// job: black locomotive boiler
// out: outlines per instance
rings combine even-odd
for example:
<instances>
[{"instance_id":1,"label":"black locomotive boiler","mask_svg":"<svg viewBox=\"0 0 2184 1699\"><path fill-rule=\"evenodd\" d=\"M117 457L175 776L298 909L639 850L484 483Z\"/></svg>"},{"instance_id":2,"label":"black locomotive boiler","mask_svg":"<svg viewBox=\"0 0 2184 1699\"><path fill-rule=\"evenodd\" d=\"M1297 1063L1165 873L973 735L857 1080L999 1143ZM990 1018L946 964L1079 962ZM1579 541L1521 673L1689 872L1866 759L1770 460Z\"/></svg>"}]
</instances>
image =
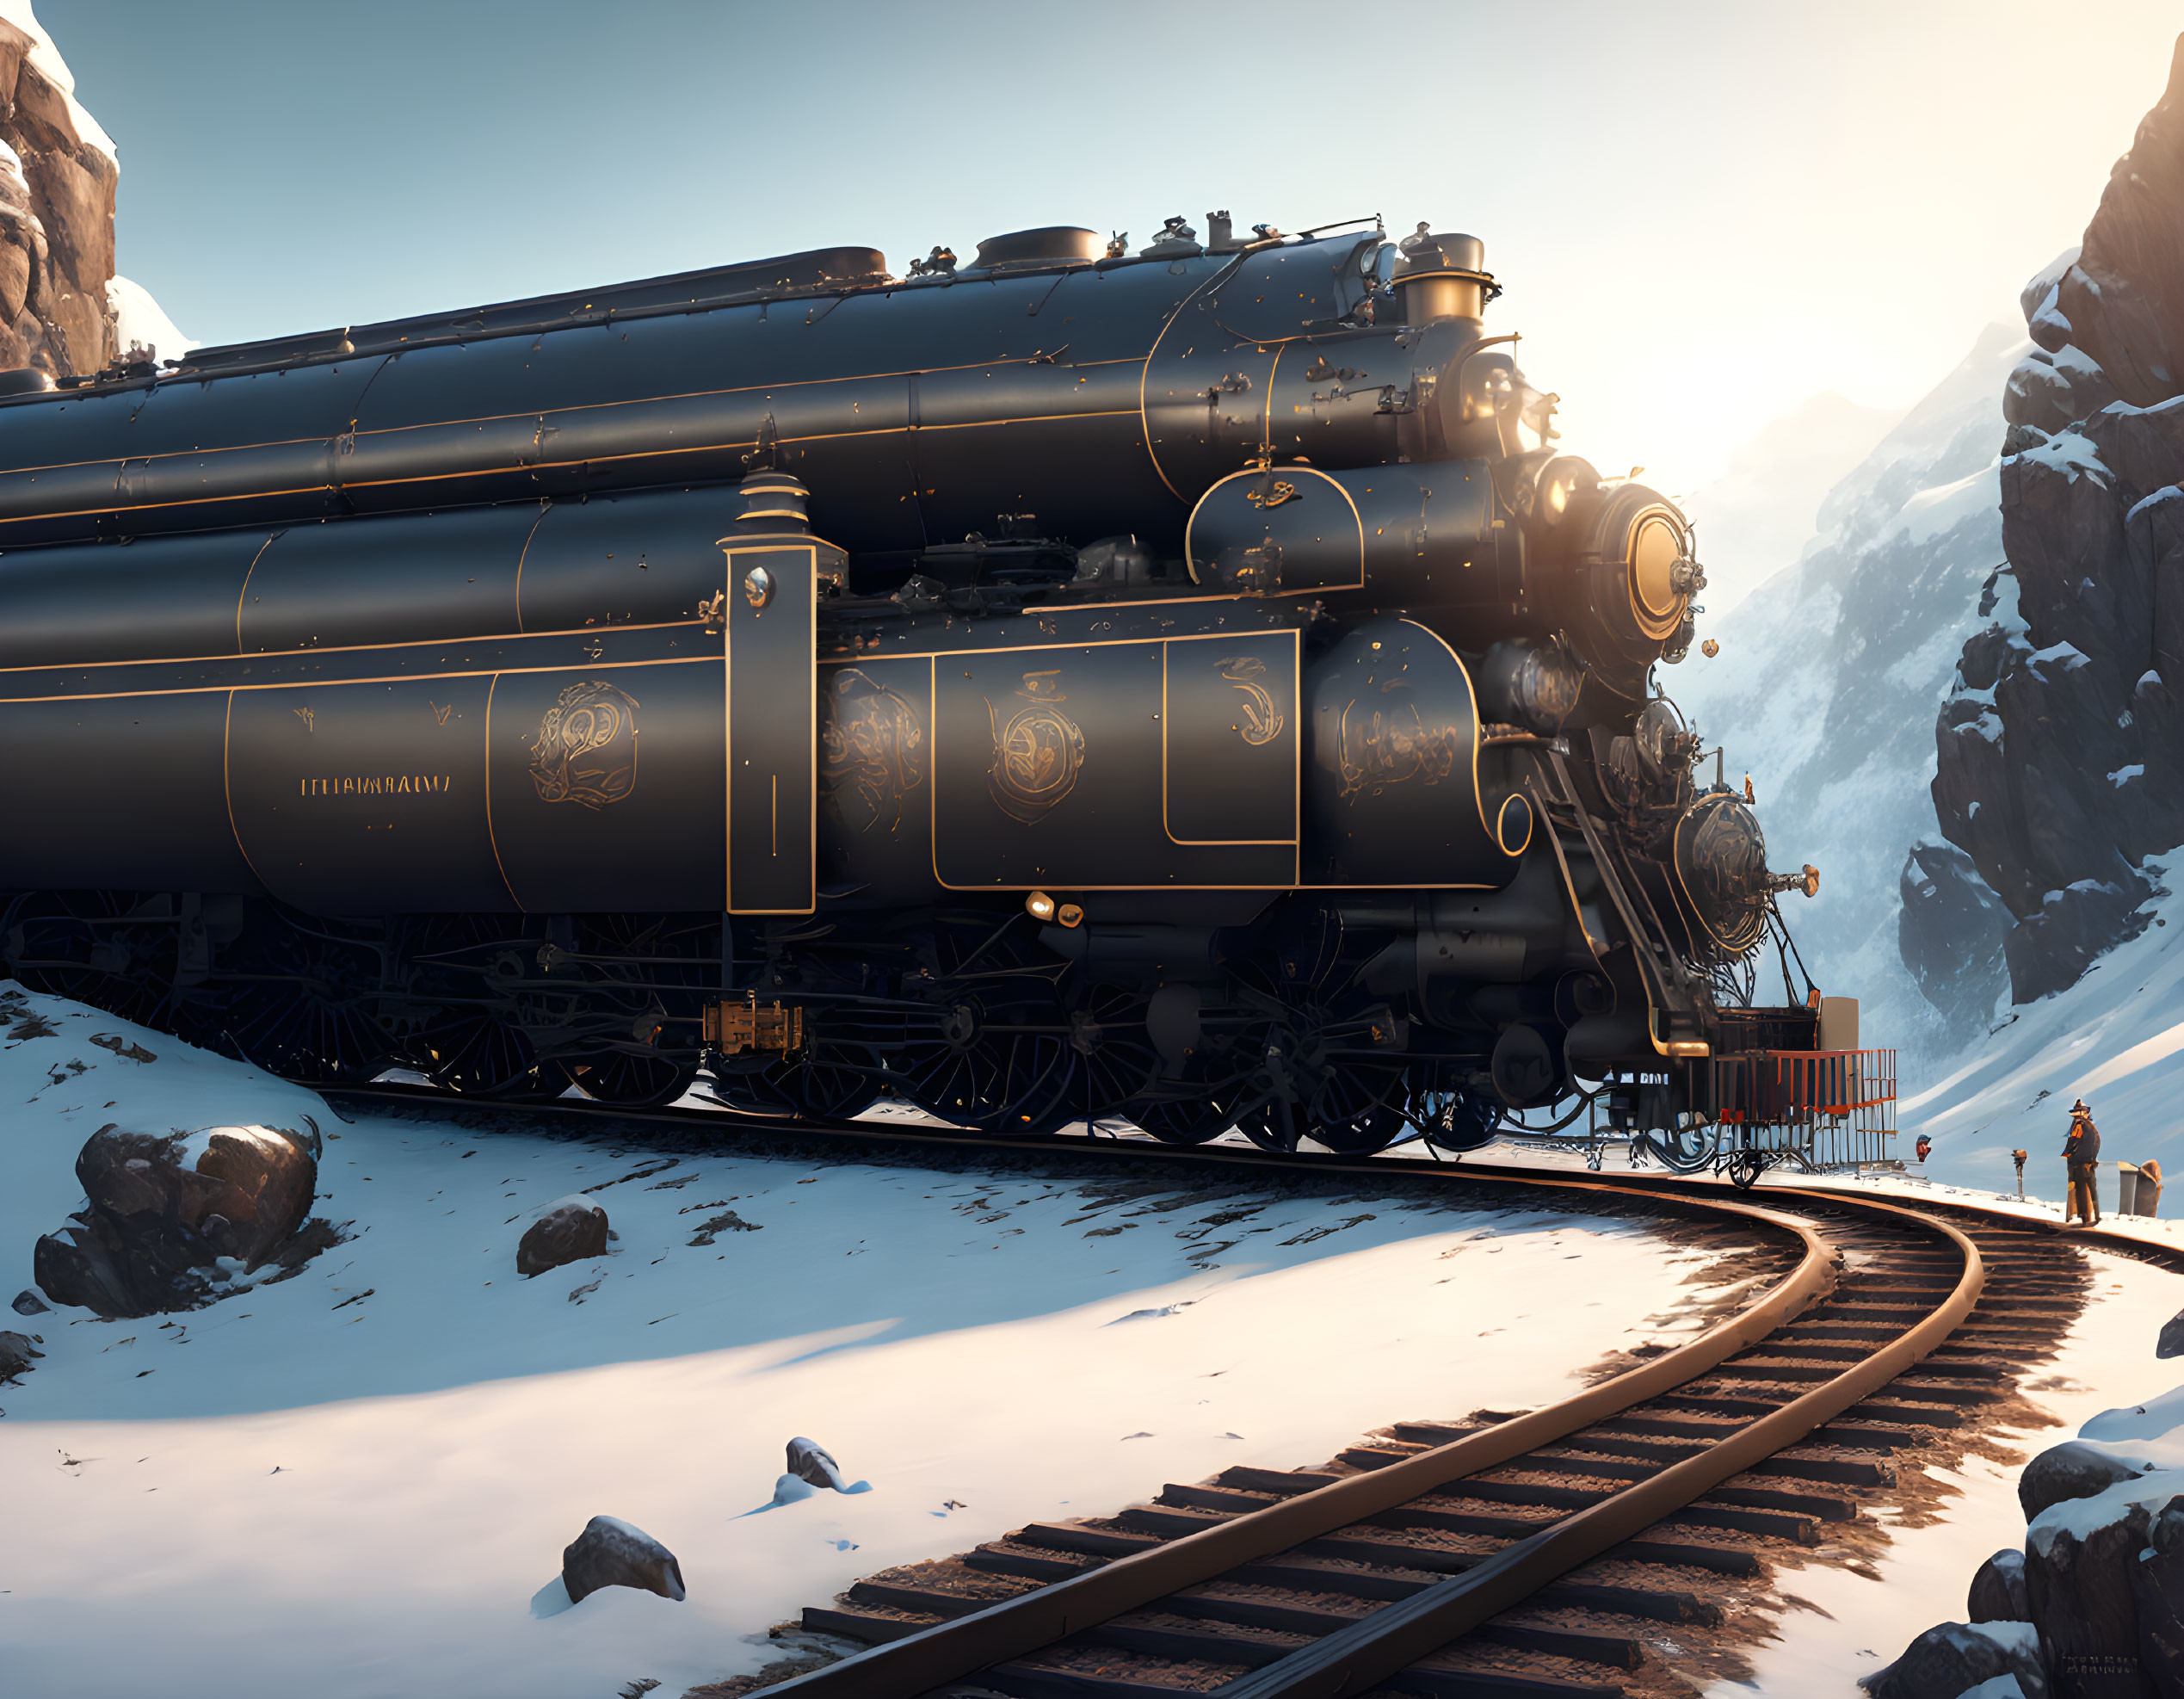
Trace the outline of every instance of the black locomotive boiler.
<instances>
[{"instance_id":1,"label":"black locomotive boiler","mask_svg":"<svg viewBox=\"0 0 2184 1699\"><path fill-rule=\"evenodd\" d=\"M1672 1128L1715 1115L1720 1057L1818 1046L1815 1007L1751 1008L1752 970L1782 892L1817 875L1769 873L1760 826L1651 678L1689 648L1701 572L1676 507L1557 449L1554 407L1482 318L1498 287L1469 236L1237 232L1218 214L1204 243L1179 219L1138 252L1075 227L1021 232L891 275L877 251L836 249L562 296L216 349L52 388L31 373L1 377L0 702L17 801L0 815L0 940L10 973L311 1081L362 1080L398 1066L463 1092L663 1100L705 1067L735 1106L842 1116L891 1095L962 1126L1023 1132L1110 1115L1183 1142L1238 1126L1264 1144L1371 1151L1412 1132L1464 1149L1504 1115L1591 1090L1618 1125Z\"/></svg>"}]
</instances>

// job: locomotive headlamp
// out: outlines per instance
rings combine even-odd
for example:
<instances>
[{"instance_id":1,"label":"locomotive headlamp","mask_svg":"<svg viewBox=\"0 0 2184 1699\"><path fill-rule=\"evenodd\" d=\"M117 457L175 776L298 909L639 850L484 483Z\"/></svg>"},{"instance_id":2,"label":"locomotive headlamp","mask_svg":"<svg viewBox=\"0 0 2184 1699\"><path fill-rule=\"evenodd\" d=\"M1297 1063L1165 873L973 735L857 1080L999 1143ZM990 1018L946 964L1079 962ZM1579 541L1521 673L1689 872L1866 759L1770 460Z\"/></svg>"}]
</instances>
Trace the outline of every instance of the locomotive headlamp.
<instances>
[{"instance_id":1,"label":"locomotive headlamp","mask_svg":"<svg viewBox=\"0 0 2184 1699\"><path fill-rule=\"evenodd\" d=\"M1057 903L1052 896L1042 891L1033 891L1025 899L1025 909L1033 918L1041 922L1051 922L1057 914Z\"/></svg>"},{"instance_id":2,"label":"locomotive headlamp","mask_svg":"<svg viewBox=\"0 0 2184 1699\"><path fill-rule=\"evenodd\" d=\"M1626 481L1603 485L1584 463L1573 458L1549 463L1535 489L1530 518L1555 606L1551 615L1583 663L1625 677L1688 644L1693 599L1706 580L1690 549L1688 527L1676 507L1647 487ZM1556 497L1567 491L1558 513Z\"/></svg>"},{"instance_id":3,"label":"locomotive headlamp","mask_svg":"<svg viewBox=\"0 0 2184 1699\"><path fill-rule=\"evenodd\" d=\"M765 566L755 566L745 575L743 587L745 598L753 609L763 609L770 600L774 586L773 575Z\"/></svg>"},{"instance_id":4,"label":"locomotive headlamp","mask_svg":"<svg viewBox=\"0 0 2184 1699\"><path fill-rule=\"evenodd\" d=\"M1684 564L1681 536L1677 527L1663 514L1649 513L1640 517L1630 530L1628 547L1629 581L1633 608L1643 623L1657 623L1681 615L1681 602L1685 592L1678 585L1678 568Z\"/></svg>"}]
</instances>

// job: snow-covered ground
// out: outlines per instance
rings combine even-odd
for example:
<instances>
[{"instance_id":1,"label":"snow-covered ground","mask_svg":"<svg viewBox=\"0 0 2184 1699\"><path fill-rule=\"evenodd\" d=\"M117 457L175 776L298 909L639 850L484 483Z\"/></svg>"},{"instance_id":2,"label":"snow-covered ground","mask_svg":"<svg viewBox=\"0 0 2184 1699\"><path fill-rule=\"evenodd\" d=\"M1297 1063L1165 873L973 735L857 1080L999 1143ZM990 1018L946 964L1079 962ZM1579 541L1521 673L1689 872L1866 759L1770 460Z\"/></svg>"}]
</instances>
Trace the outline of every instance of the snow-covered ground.
<instances>
[{"instance_id":1,"label":"snow-covered ground","mask_svg":"<svg viewBox=\"0 0 2184 1699\"><path fill-rule=\"evenodd\" d=\"M59 999L32 998L54 1032L0 1042L0 1296L29 1284L32 1245L79 1203L71 1164L83 1137L108 1121L150 1130L314 1115L328 1134L317 1208L353 1235L291 1278L177 1317L103 1323L76 1310L0 1320L44 1338L45 1360L0 1397L0 1661L10 1686L52 1696L157 1690L166 1696L599 1695L644 1677L674 1692L768 1661L765 1628L879 1567L962 1549L1033 1518L1100 1513L1237 1461L1309 1465L1385 1421L1554 1399L1603 1353L1687 1332L1732 1270L1614 1221L1293 1187L1271 1191L1026 1163L953 1171L793 1156L668 1155L560 1137L483 1133L425 1118L338 1122L312 1095ZM595 1514L627 1519L675 1551L689 1589L684 1603L616 1587L546 1616L561 1550ZM514 1271L515 1241L540 1208L576 1192L602 1204L620 1236L605 1257L525 1281ZM873 1490L768 1508L790 1437L814 1437ZM93 1041L103 1035L155 1053L141 1064Z\"/></svg>"}]
</instances>

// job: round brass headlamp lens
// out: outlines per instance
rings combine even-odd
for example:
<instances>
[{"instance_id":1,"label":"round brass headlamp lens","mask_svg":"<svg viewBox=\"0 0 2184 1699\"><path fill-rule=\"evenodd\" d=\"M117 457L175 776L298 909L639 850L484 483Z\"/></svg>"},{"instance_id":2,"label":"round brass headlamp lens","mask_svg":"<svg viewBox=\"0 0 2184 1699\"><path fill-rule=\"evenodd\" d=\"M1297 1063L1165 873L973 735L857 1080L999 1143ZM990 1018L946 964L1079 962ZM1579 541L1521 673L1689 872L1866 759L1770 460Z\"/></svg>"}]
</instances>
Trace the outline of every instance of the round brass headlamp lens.
<instances>
[{"instance_id":1,"label":"round brass headlamp lens","mask_svg":"<svg viewBox=\"0 0 2184 1699\"><path fill-rule=\"evenodd\" d=\"M1665 516L1657 513L1645 515L1632 532L1629 558L1633 602L1642 621L1649 625L1681 616L1681 601L1674 584L1674 567L1682 554L1681 538L1676 528Z\"/></svg>"}]
</instances>

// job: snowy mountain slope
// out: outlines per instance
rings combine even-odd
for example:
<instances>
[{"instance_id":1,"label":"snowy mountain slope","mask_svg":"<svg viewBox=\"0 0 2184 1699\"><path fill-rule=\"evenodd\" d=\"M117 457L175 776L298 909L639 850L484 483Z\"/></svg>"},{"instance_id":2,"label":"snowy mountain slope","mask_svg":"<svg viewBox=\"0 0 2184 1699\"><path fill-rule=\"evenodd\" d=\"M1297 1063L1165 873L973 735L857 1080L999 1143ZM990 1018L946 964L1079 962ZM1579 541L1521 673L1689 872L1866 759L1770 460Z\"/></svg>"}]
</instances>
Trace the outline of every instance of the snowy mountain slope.
<instances>
[{"instance_id":1,"label":"snowy mountain slope","mask_svg":"<svg viewBox=\"0 0 2184 1699\"><path fill-rule=\"evenodd\" d=\"M1947 1023L1920 992L1898 954L1899 880L1908 845L1936 834L1928 785L1935 769L1934 720L1966 637L1978 624L1982 587L2002 558L1997 475L2002 386L2027 343L1998 324L1983 332L1967 357L1830 491L1818 510L1817 541L1719 622L1701 627L1722 643L1721 655L1662 671L1662 683L1709 742L1724 741L1731 782L1750 772L1774 866L1788 868L1810 861L1823 870L1817 899L1785 898L1785 911L1808 967L1824 991L1864 999L1864 1041L1909 1052L1904 1066L1947 1040ZM1780 994L1769 963L1760 995Z\"/></svg>"},{"instance_id":2,"label":"snowy mountain slope","mask_svg":"<svg viewBox=\"0 0 2184 1699\"><path fill-rule=\"evenodd\" d=\"M2116 1206L2115 1163L2157 1159L2168 1173L2184 1173L2184 1120L2177 1110L2184 1080L2184 901L2172 895L2154 905L2155 924L2094 962L2073 986L2005 1012L1996 1027L1905 1081L1898 1121L1907 1135L1925 1132L1935 1143L1927 1166L1937 1177L2002 1190L2014 1186L2011 1150L2028 1150L2028 1189L2059 1196L2063 1189L2062 1148L2070 1103L2082 1096L2091 1105L2103 1138L2100 1187L2104 1209ZM2145 869L2169 886L2172 869L2153 862ZM2173 1196L2163 1213L2177 1213Z\"/></svg>"},{"instance_id":3,"label":"snowy mountain slope","mask_svg":"<svg viewBox=\"0 0 2184 1699\"><path fill-rule=\"evenodd\" d=\"M1828 492L1861 462L1903 415L1903 410L1866 407L1831 392L1811 398L1763 429L1735 451L1721 476L1678 503L1694 523L1699 548L1709 577L1706 602L1718 616L1724 616L1785 565L1796 560L1814 536L1814 516Z\"/></svg>"}]
</instances>

